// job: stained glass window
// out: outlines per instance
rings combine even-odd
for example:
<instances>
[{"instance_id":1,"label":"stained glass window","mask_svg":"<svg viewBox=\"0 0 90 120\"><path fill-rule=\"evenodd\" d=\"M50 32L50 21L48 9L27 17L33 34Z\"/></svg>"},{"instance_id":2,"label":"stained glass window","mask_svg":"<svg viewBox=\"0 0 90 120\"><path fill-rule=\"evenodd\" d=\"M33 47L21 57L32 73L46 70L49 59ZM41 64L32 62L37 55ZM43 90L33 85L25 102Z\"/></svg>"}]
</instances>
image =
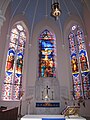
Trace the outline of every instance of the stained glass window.
<instances>
[{"instance_id":1,"label":"stained glass window","mask_svg":"<svg viewBox=\"0 0 90 120\"><path fill-rule=\"evenodd\" d=\"M41 34L39 38L39 77L56 77L56 40L55 35L50 32L46 29L47 30L44 30Z\"/></svg>"},{"instance_id":2,"label":"stained glass window","mask_svg":"<svg viewBox=\"0 0 90 120\"><path fill-rule=\"evenodd\" d=\"M83 98L86 99L90 98L90 71L88 59L86 48L85 44L85 40L84 33L80 26L76 25L74 26L73 26L70 33L68 37L69 43L70 55L70 59L72 71L73 88L73 95L75 99Z\"/></svg>"},{"instance_id":3,"label":"stained glass window","mask_svg":"<svg viewBox=\"0 0 90 120\"><path fill-rule=\"evenodd\" d=\"M5 77L3 82L2 93L2 99L5 100L19 100L20 98L20 90L22 86L22 73L24 53L26 40L26 32L23 26L19 23L17 24L15 24L12 28L10 35L10 41L8 50L7 55L5 69Z\"/></svg>"}]
</instances>

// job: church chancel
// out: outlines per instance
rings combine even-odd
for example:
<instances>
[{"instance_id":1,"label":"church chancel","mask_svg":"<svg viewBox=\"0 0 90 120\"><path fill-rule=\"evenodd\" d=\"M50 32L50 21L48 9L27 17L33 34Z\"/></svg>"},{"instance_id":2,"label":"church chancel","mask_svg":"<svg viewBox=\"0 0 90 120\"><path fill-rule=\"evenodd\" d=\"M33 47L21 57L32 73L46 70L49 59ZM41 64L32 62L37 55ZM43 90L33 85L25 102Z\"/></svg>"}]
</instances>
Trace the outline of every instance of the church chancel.
<instances>
[{"instance_id":1,"label":"church chancel","mask_svg":"<svg viewBox=\"0 0 90 120\"><path fill-rule=\"evenodd\" d=\"M19 118L16 119L19 120L65 120L90 120L90 39L90 21L90 0L0 0L0 62L0 114L2 113L2 107L7 108L7 112L13 108L18 108L17 115L14 116ZM79 107L79 114L74 114L77 110L76 106ZM7 117L7 113L6 116L2 114L2 119L0 115L0 119L1 120L4 120L4 116ZM70 109L66 111L68 105ZM11 113L9 117L12 117Z\"/></svg>"},{"instance_id":2,"label":"church chancel","mask_svg":"<svg viewBox=\"0 0 90 120\"><path fill-rule=\"evenodd\" d=\"M36 85L35 90L35 113L33 114L27 114L20 119L23 120L86 120L86 119L82 117L77 114L74 114L76 115L70 113L70 116L63 114L62 116L60 113L61 105L60 98L59 94L60 95L58 91L60 91L59 88L60 88L59 85L58 80L55 78L40 78L37 82L36 80L35 87ZM66 110L68 110L67 108Z\"/></svg>"}]
</instances>

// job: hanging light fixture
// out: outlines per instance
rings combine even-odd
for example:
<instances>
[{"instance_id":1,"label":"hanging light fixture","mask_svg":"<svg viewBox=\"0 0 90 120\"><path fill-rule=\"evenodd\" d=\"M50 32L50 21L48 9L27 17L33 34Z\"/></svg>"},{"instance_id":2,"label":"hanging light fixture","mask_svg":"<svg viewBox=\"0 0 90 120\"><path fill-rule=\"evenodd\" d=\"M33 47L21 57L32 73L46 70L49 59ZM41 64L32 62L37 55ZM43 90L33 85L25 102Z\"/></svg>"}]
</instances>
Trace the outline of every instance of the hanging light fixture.
<instances>
[{"instance_id":1,"label":"hanging light fixture","mask_svg":"<svg viewBox=\"0 0 90 120\"><path fill-rule=\"evenodd\" d=\"M55 17L55 20L58 20L58 18L61 14L62 13L60 9L60 6L58 0L53 0L55 1L52 0L52 4L51 7L52 11L51 12L51 16Z\"/></svg>"}]
</instances>

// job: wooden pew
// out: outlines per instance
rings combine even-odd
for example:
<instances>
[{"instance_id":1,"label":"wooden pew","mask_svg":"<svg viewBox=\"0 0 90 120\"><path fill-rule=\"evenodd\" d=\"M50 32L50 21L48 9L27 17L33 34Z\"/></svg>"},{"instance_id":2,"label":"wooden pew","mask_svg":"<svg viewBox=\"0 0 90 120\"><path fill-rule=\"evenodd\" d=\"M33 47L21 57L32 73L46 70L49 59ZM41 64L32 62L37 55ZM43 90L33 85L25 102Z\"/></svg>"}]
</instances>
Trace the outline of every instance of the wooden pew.
<instances>
[{"instance_id":1,"label":"wooden pew","mask_svg":"<svg viewBox=\"0 0 90 120\"><path fill-rule=\"evenodd\" d=\"M17 120L18 116L18 107L14 107L16 108L12 108L0 111L0 120Z\"/></svg>"}]
</instances>

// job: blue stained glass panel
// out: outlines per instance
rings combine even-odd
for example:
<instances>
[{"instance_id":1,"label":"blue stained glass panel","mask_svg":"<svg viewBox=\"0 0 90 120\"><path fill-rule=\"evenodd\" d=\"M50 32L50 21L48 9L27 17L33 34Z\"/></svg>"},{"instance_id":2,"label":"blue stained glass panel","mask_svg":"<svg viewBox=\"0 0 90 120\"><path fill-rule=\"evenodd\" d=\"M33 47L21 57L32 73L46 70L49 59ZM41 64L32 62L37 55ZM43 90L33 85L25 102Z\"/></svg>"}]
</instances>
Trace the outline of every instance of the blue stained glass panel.
<instances>
[{"instance_id":1,"label":"blue stained glass panel","mask_svg":"<svg viewBox=\"0 0 90 120\"><path fill-rule=\"evenodd\" d=\"M70 56L70 58L72 71L72 75L73 89L73 97L76 99L78 99L82 97L82 98L86 99L90 98L90 75L89 77L90 72L88 58L86 49L85 45L85 41L83 40L85 40L83 31L80 26L76 25L75 30L74 28L72 33L71 31L68 38L69 42Z\"/></svg>"},{"instance_id":2,"label":"blue stained glass panel","mask_svg":"<svg viewBox=\"0 0 90 120\"><path fill-rule=\"evenodd\" d=\"M9 47L7 54L6 64L5 69L5 77L2 89L2 99L5 100L19 100L20 98L20 90L22 86L22 76L23 62L24 54L26 39L26 33L24 27L19 23L17 24L15 24L12 28L10 36L10 40Z\"/></svg>"},{"instance_id":3,"label":"blue stained glass panel","mask_svg":"<svg viewBox=\"0 0 90 120\"><path fill-rule=\"evenodd\" d=\"M41 34L39 38L39 77L56 77L56 49L55 38L54 34L53 34L47 30L44 30Z\"/></svg>"}]
</instances>

